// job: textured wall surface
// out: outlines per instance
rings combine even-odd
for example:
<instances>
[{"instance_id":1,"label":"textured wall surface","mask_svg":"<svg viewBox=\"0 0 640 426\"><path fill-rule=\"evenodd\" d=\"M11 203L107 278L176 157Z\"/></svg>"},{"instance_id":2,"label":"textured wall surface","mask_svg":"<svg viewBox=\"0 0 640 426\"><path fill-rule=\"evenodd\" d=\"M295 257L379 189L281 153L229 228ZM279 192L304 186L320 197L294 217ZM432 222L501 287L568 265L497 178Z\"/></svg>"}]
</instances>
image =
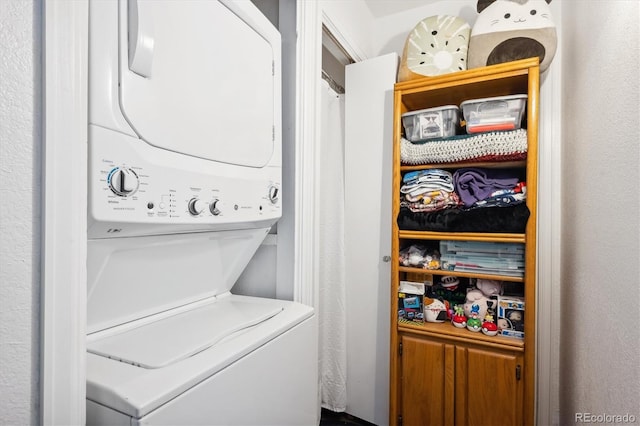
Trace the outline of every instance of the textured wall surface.
<instances>
[{"instance_id":1,"label":"textured wall surface","mask_svg":"<svg viewBox=\"0 0 640 426\"><path fill-rule=\"evenodd\" d=\"M40 206L41 151L41 30L41 1L1 0L0 5L0 110L0 396L0 425L25 425L38 423L39 367Z\"/></svg>"},{"instance_id":2,"label":"textured wall surface","mask_svg":"<svg viewBox=\"0 0 640 426\"><path fill-rule=\"evenodd\" d=\"M562 301L560 363L561 424L574 424L577 414L608 415L634 415L640 423L640 327L640 223L639 218L640 146L638 142L639 98L639 4L636 0L598 1L569 1L563 0L563 131L563 262Z\"/></svg>"}]
</instances>

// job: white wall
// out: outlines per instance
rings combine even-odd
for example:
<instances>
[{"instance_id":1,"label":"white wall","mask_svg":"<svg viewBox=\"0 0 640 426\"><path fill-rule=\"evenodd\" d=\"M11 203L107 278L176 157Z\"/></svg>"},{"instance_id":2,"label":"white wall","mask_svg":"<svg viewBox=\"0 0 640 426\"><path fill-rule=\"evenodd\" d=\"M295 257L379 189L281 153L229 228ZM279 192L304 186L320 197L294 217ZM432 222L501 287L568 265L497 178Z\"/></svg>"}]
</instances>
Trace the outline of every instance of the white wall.
<instances>
[{"instance_id":1,"label":"white wall","mask_svg":"<svg viewBox=\"0 0 640 426\"><path fill-rule=\"evenodd\" d=\"M640 146L638 142L640 53L639 48L640 3L634 0L590 1L587 8L582 0L563 0L563 119L564 196L563 205L563 263L561 335L560 352L561 424L575 423L575 413L614 414L633 414L640 422L640 326L640 200L638 186L640 179Z\"/></svg>"},{"instance_id":2,"label":"white wall","mask_svg":"<svg viewBox=\"0 0 640 426\"><path fill-rule=\"evenodd\" d=\"M40 228L41 128L41 36L42 18L41 1L1 0L0 5L0 55L2 59L0 63L0 396L0 424L38 424L39 402L40 234Z\"/></svg>"}]
</instances>

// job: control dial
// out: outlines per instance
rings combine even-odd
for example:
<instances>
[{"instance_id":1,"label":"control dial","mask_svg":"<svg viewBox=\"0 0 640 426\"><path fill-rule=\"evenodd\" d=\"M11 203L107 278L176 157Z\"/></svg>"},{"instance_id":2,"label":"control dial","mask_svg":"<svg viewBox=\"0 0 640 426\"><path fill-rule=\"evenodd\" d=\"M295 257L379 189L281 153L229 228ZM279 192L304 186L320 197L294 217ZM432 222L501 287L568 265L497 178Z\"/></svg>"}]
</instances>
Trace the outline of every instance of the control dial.
<instances>
[{"instance_id":1,"label":"control dial","mask_svg":"<svg viewBox=\"0 0 640 426\"><path fill-rule=\"evenodd\" d=\"M109 180L109 188L117 195L123 197L129 196L135 193L139 186L139 179L136 173L131 168L120 167L115 169L110 173Z\"/></svg>"},{"instance_id":2,"label":"control dial","mask_svg":"<svg viewBox=\"0 0 640 426\"><path fill-rule=\"evenodd\" d=\"M268 197L270 201L272 204L276 204L278 200L279 196L279 190L278 186L275 185L271 185L268 190Z\"/></svg>"},{"instance_id":3,"label":"control dial","mask_svg":"<svg viewBox=\"0 0 640 426\"><path fill-rule=\"evenodd\" d=\"M209 204L209 209L211 213L215 216L217 216L221 214L222 202L218 199L213 199Z\"/></svg>"},{"instance_id":4,"label":"control dial","mask_svg":"<svg viewBox=\"0 0 640 426\"><path fill-rule=\"evenodd\" d=\"M198 216L199 215L204 211L206 207L206 203L201 200L197 198L193 198L189 201L188 205L188 209L190 214L194 216Z\"/></svg>"}]
</instances>

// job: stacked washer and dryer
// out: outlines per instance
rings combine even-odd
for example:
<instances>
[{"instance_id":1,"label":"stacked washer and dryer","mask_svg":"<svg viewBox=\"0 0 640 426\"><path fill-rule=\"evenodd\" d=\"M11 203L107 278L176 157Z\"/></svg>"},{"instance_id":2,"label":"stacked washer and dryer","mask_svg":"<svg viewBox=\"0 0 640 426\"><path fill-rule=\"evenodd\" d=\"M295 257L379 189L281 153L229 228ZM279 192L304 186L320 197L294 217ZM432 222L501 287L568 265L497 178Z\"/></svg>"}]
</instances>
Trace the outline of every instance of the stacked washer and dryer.
<instances>
[{"instance_id":1,"label":"stacked washer and dryer","mask_svg":"<svg viewBox=\"0 0 640 426\"><path fill-rule=\"evenodd\" d=\"M242 0L91 0L89 42L89 190L87 338L87 424L149 424L298 425L318 422L316 319L312 308L295 302L235 295L230 290L281 213L281 86L279 33L251 2Z\"/></svg>"}]
</instances>

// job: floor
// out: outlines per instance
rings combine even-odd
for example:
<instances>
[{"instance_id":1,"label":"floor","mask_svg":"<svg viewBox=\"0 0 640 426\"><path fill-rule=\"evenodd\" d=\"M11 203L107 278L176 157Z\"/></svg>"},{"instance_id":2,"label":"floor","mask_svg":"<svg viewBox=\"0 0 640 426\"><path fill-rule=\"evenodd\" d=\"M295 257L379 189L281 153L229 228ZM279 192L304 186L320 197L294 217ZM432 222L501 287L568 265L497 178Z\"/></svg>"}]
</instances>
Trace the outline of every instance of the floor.
<instances>
[{"instance_id":1,"label":"floor","mask_svg":"<svg viewBox=\"0 0 640 426\"><path fill-rule=\"evenodd\" d=\"M347 413L338 413L322 408L321 415L320 426L338 426L342 425L357 426L375 426L374 424L361 419L351 415Z\"/></svg>"}]
</instances>

